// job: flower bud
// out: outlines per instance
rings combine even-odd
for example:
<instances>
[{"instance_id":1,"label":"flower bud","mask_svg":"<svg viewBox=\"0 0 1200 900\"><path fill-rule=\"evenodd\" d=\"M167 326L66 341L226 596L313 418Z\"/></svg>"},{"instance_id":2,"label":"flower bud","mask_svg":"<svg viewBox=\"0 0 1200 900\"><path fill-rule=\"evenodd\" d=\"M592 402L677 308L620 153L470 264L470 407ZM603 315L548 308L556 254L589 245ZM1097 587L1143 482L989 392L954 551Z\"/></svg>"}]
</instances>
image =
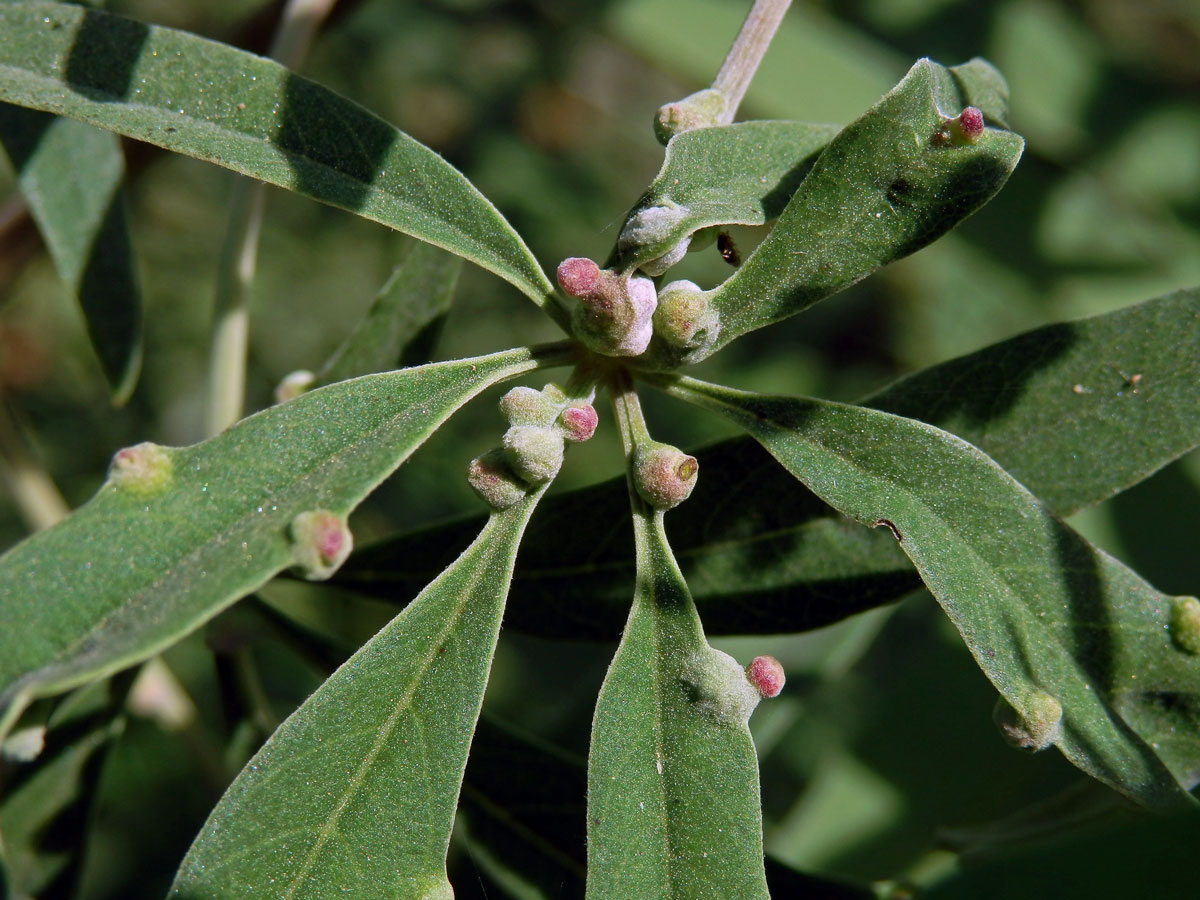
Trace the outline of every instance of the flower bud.
<instances>
[{"instance_id":1,"label":"flower bud","mask_svg":"<svg viewBox=\"0 0 1200 900\"><path fill-rule=\"evenodd\" d=\"M574 333L594 351L611 356L636 356L644 352L653 333L652 319L657 300L653 282L646 278L629 276L597 268L593 280L588 260L570 259L559 265L559 279L564 291L579 298L580 304L573 312L572 323Z\"/></svg>"},{"instance_id":2,"label":"flower bud","mask_svg":"<svg viewBox=\"0 0 1200 900\"><path fill-rule=\"evenodd\" d=\"M472 460L468 467L467 475L469 484L478 497L494 509L499 510L508 508L523 499L527 495L528 487L513 471L503 450L496 448Z\"/></svg>"},{"instance_id":3,"label":"flower bud","mask_svg":"<svg viewBox=\"0 0 1200 900\"><path fill-rule=\"evenodd\" d=\"M1044 691L1032 690L1020 700L1021 710L1015 708L1003 697L999 698L993 711L993 719L1006 741L1015 748L1033 751L1043 750L1054 742L1060 734L1063 711L1058 700Z\"/></svg>"},{"instance_id":4,"label":"flower bud","mask_svg":"<svg viewBox=\"0 0 1200 900\"><path fill-rule=\"evenodd\" d=\"M637 447L634 453L634 483L639 494L652 508L664 510L672 509L689 497L695 484L698 471L698 461L673 446L657 442L653 442Z\"/></svg>"},{"instance_id":5,"label":"flower bud","mask_svg":"<svg viewBox=\"0 0 1200 900\"><path fill-rule=\"evenodd\" d=\"M169 450L149 441L119 450L114 456L108 471L108 484L117 489L144 499L163 493L170 487L174 480L172 459Z\"/></svg>"},{"instance_id":6,"label":"flower bud","mask_svg":"<svg viewBox=\"0 0 1200 900\"><path fill-rule=\"evenodd\" d=\"M748 679L745 670L728 654L710 647L688 660L683 667L681 677L693 709L723 724L744 725L762 697Z\"/></svg>"},{"instance_id":7,"label":"flower bud","mask_svg":"<svg viewBox=\"0 0 1200 900\"><path fill-rule=\"evenodd\" d=\"M501 398L499 406L502 413L511 425L535 425L544 426L553 423L559 412L559 404L544 392L529 387L519 386L511 389Z\"/></svg>"},{"instance_id":8,"label":"flower bud","mask_svg":"<svg viewBox=\"0 0 1200 900\"><path fill-rule=\"evenodd\" d=\"M502 442L507 461L517 476L532 485L542 484L552 479L558 472L563 462L564 450L564 437L556 428L539 426L512 426L505 434Z\"/></svg>"},{"instance_id":9,"label":"flower bud","mask_svg":"<svg viewBox=\"0 0 1200 900\"><path fill-rule=\"evenodd\" d=\"M583 442L589 440L593 435L598 423L598 415L592 404L580 403L564 408L559 417L558 424L565 440L572 442Z\"/></svg>"},{"instance_id":10,"label":"flower bud","mask_svg":"<svg viewBox=\"0 0 1200 900\"><path fill-rule=\"evenodd\" d=\"M754 658L746 668L746 674L750 682L763 698L773 698L779 695L785 684L786 680L783 668L779 661L772 656L765 655Z\"/></svg>"},{"instance_id":11,"label":"flower bud","mask_svg":"<svg viewBox=\"0 0 1200 900\"><path fill-rule=\"evenodd\" d=\"M983 134L985 126L983 114L978 108L969 106L963 109L960 115L954 122L957 133L961 138L969 142L974 142Z\"/></svg>"},{"instance_id":12,"label":"flower bud","mask_svg":"<svg viewBox=\"0 0 1200 900\"><path fill-rule=\"evenodd\" d=\"M691 237L686 235L666 253L654 259L641 264L640 270L646 274L655 277L659 276L683 259L689 249Z\"/></svg>"},{"instance_id":13,"label":"flower bud","mask_svg":"<svg viewBox=\"0 0 1200 900\"><path fill-rule=\"evenodd\" d=\"M352 536L344 518L328 510L320 509L300 513L292 519L289 530L294 564L300 568L305 578L309 580L324 580L330 577L350 554L353 544Z\"/></svg>"},{"instance_id":14,"label":"flower bud","mask_svg":"<svg viewBox=\"0 0 1200 900\"><path fill-rule=\"evenodd\" d=\"M1190 596L1173 597L1169 628L1172 640L1180 649L1195 655L1200 655L1200 600Z\"/></svg>"},{"instance_id":15,"label":"flower bud","mask_svg":"<svg viewBox=\"0 0 1200 900\"><path fill-rule=\"evenodd\" d=\"M274 390L274 397L277 404L286 402L299 396L308 391L317 377L309 370L297 370L284 377Z\"/></svg>"},{"instance_id":16,"label":"flower bud","mask_svg":"<svg viewBox=\"0 0 1200 900\"><path fill-rule=\"evenodd\" d=\"M668 205L652 206L641 209L627 220L618 238L618 247L623 251L660 244L671 237L676 227L691 211L686 207L673 204ZM687 249L686 244L677 256L682 258Z\"/></svg>"},{"instance_id":17,"label":"flower bud","mask_svg":"<svg viewBox=\"0 0 1200 900\"><path fill-rule=\"evenodd\" d=\"M669 283L660 291L653 321L655 334L672 347L691 352L707 350L715 344L720 331L719 314L710 305L708 294L692 281L678 280Z\"/></svg>"},{"instance_id":18,"label":"flower bud","mask_svg":"<svg viewBox=\"0 0 1200 900\"><path fill-rule=\"evenodd\" d=\"M657 110L654 123L655 136L665 146L673 136L684 132L718 125L727 105L725 95L714 88L706 88L680 100L664 105Z\"/></svg>"}]
</instances>

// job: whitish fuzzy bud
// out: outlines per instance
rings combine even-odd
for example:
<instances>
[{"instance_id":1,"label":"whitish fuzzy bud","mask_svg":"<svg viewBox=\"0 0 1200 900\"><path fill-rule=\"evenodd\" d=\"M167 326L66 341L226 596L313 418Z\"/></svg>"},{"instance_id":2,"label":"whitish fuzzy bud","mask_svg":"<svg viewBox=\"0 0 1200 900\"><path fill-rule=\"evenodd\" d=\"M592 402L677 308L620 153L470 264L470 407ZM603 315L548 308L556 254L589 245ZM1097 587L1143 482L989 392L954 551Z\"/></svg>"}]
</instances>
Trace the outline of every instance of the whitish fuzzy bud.
<instances>
[{"instance_id":1,"label":"whitish fuzzy bud","mask_svg":"<svg viewBox=\"0 0 1200 900\"><path fill-rule=\"evenodd\" d=\"M308 391L315 381L315 375L309 370L297 370L284 377L275 389L274 394L276 403L284 403L299 396Z\"/></svg>"},{"instance_id":2,"label":"whitish fuzzy bud","mask_svg":"<svg viewBox=\"0 0 1200 900\"><path fill-rule=\"evenodd\" d=\"M132 494L140 498L148 498L162 493L173 484L173 463L169 452L166 448L151 442L144 442L119 450L114 456L108 472L108 483L115 489Z\"/></svg>"},{"instance_id":3,"label":"whitish fuzzy bud","mask_svg":"<svg viewBox=\"0 0 1200 900\"><path fill-rule=\"evenodd\" d=\"M668 252L657 258L641 264L640 270L648 275L657 277L662 274L683 259L689 249L691 239L689 235L683 238Z\"/></svg>"},{"instance_id":4,"label":"whitish fuzzy bud","mask_svg":"<svg viewBox=\"0 0 1200 900\"><path fill-rule=\"evenodd\" d=\"M698 475L698 461L673 446L653 441L637 448L634 454L634 480L637 491L648 504L657 509L668 510L680 504L690 496Z\"/></svg>"},{"instance_id":5,"label":"whitish fuzzy bud","mask_svg":"<svg viewBox=\"0 0 1200 900\"><path fill-rule=\"evenodd\" d=\"M45 746L45 737L47 729L44 725L35 725L16 730L5 740L0 748L0 755L3 759L18 763L26 763L34 761L42 752Z\"/></svg>"},{"instance_id":6,"label":"whitish fuzzy bud","mask_svg":"<svg viewBox=\"0 0 1200 900\"><path fill-rule=\"evenodd\" d=\"M558 424L565 440L575 443L587 441L592 437L598 424L598 415L592 404L580 403L564 408L559 417Z\"/></svg>"},{"instance_id":7,"label":"whitish fuzzy bud","mask_svg":"<svg viewBox=\"0 0 1200 900\"><path fill-rule=\"evenodd\" d=\"M1169 628L1172 639L1179 648L1189 653L1200 655L1200 600L1190 596L1173 597Z\"/></svg>"},{"instance_id":8,"label":"whitish fuzzy bud","mask_svg":"<svg viewBox=\"0 0 1200 900\"><path fill-rule=\"evenodd\" d=\"M300 513L292 520L289 531L294 564L300 568L305 578L309 580L323 580L329 578L350 554L354 542L344 518L328 510L319 509Z\"/></svg>"},{"instance_id":9,"label":"whitish fuzzy bud","mask_svg":"<svg viewBox=\"0 0 1200 900\"><path fill-rule=\"evenodd\" d=\"M529 387L519 386L511 389L500 400L500 410L511 425L548 425L554 422L559 412L559 404L544 392Z\"/></svg>"},{"instance_id":10,"label":"whitish fuzzy bud","mask_svg":"<svg viewBox=\"0 0 1200 900\"><path fill-rule=\"evenodd\" d=\"M746 668L746 676L761 696L765 698L775 698L782 690L786 681L784 670L780 662L772 656L764 655L754 658Z\"/></svg>"},{"instance_id":11,"label":"whitish fuzzy bud","mask_svg":"<svg viewBox=\"0 0 1200 900\"><path fill-rule=\"evenodd\" d=\"M681 678L695 710L725 724L735 725L744 724L761 699L761 694L748 679L746 673L733 657L719 650L710 648L690 658L683 668Z\"/></svg>"},{"instance_id":12,"label":"whitish fuzzy bud","mask_svg":"<svg viewBox=\"0 0 1200 900\"><path fill-rule=\"evenodd\" d=\"M669 283L660 291L654 319L654 332L664 341L674 347L687 351L706 350L715 344L720 329L718 312L710 305L708 294L692 281L678 280Z\"/></svg>"},{"instance_id":13,"label":"whitish fuzzy bud","mask_svg":"<svg viewBox=\"0 0 1200 900\"><path fill-rule=\"evenodd\" d=\"M1045 749L1059 736L1063 711L1058 699L1043 691L1033 690L1021 699L1019 710L1010 705L1003 697L999 698L993 712L993 719L1005 739L1010 745L1019 749L1034 751Z\"/></svg>"},{"instance_id":14,"label":"whitish fuzzy bud","mask_svg":"<svg viewBox=\"0 0 1200 900\"><path fill-rule=\"evenodd\" d=\"M658 244L670 238L675 228L690 213L687 207L672 204L643 208L627 220L618 238L618 247L624 250ZM686 251L686 244L679 255L680 259Z\"/></svg>"},{"instance_id":15,"label":"whitish fuzzy bud","mask_svg":"<svg viewBox=\"0 0 1200 900\"><path fill-rule=\"evenodd\" d=\"M495 510L505 509L517 503L527 495L528 485L517 476L510 465L504 451L497 448L472 460L468 467L467 475L469 484L478 497Z\"/></svg>"},{"instance_id":16,"label":"whitish fuzzy bud","mask_svg":"<svg viewBox=\"0 0 1200 900\"><path fill-rule=\"evenodd\" d=\"M654 129L656 137L662 145L666 145L673 136L684 132L718 125L727 105L725 96L719 90L708 88L692 94L682 99L660 107L655 114Z\"/></svg>"},{"instance_id":17,"label":"whitish fuzzy bud","mask_svg":"<svg viewBox=\"0 0 1200 900\"><path fill-rule=\"evenodd\" d=\"M614 356L636 356L645 351L653 332L652 318L657 302L657 295L652 281L646 278L622 275L608 270L599 270L590 292L575 294L581 302L573 311L572 324L575 334L596 352Z\"/></svg>"},{"instance_id":18,"label":"whitish fuzzy bud","mask_svg":"<svg viewBox=\"0 0 1200 900\"><path fill-rule=\"evenodd\" d=\"M564 438L558 429L552 427L530 426L513 426L505 433L502 443L507 460L515 473L522 479L530 484L541 484L550 480L557 474L563 462L564 450Z\"/></svg>"}]
</instances>

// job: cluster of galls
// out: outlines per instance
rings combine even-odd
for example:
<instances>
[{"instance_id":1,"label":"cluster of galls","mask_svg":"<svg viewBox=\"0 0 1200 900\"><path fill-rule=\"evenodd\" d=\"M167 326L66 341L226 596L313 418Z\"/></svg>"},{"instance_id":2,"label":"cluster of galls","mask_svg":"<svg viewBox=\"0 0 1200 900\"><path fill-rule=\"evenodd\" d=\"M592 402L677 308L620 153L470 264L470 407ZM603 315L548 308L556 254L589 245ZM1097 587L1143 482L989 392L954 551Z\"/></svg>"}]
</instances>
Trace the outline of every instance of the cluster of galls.
<instances>
[{"instance_id":1,"label":"cluster of galls","mask_svg":"<svg viewBox=\"0 0 1200 900\"><path fill-rule=\"evenodd\" d=\"M569 398L559 385L549 384L541 391L526 387L514 387L500 400L500 408L510 425L503 438L501 446L472 460L468 468L468 480L475 493L494 509L505 509L520 501L531 489L552 480L562 465L566 442L578 443L588 440L594 433L598 419L596 411L587 400Z\"/></svg>"},{"instance_id":2,"label":"cluster of galls","mask_svg":"<svg viewBox=\"0 0 1200 900\"><path fill-rule=\"evenodd\" d=\"M650 277L601 268L592 259L568 257L557 269L558 281L564 292L580 301L572 312L572 328L575 335L592 350L603 355L625 357L642 357L640 362L650 368L671 368L700 356L716 343L720 321L709 303L708 294L691 281L681 280L670 282L658 291ZM679 245L686 252L689 239L685 238Z\"/></svg>"}]
</instances>

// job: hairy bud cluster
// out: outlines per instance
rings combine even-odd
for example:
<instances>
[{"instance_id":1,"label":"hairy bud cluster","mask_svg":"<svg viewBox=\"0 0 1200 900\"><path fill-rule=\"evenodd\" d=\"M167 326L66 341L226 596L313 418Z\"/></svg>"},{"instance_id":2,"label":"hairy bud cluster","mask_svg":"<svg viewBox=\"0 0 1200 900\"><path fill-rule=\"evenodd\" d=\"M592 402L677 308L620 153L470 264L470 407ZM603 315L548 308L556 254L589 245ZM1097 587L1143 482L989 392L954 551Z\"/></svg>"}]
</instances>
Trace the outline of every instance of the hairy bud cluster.
<instances>
[{"instance_id":1,"label":"hairy bud cluster","mask_svg":"<svg viewBox=\"0 0 1200 900\"><path fill-rule=\"evenodd\" d=\"M594 351L611 356L637 356L644 352L652 335L652 319L657 303L656 291L650 279L602 269L592 260L581 258L568 258L559 265L557 275L559 283L565 293L580 300L571 318L574 333Z\"/></svg>"},{"instance_id":2,"label":"hairy bud cluster","mask_svg":"<svg viewBox=\"0 0 1200 900\"><path fill-rule=\"evenodd\" d=\"M477 457L468 465L468 481L477 495L495 509L507 508L522 499L531 487L543 484L555 477L563 461L566 443L587 441L593 435L598 421L597 413L588 400L568 397L559 385L549 384L540 391L527 387L514 387L501 398L499 406L510 426L503 436L501 447Z\"/></svg>"}]
</instances>

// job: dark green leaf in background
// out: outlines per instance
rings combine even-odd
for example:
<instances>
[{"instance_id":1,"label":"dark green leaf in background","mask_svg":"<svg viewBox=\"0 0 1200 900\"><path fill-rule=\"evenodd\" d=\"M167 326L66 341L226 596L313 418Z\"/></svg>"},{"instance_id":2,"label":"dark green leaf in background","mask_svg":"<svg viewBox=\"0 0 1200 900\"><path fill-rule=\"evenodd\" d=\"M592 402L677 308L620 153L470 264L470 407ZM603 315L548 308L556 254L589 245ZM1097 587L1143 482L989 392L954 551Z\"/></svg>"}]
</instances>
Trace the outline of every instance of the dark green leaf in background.
<instances>
[{"instance_id":1,"label":"dark green leaf in background","mask_svg":"<svg viewBox=\"0 0 1200 900\"><path fill-rule=\"evenodd\" d=\"M57 526L32 536L0 558L0 614L12 626L0 633L0 704L8 721L29 698L47 695L149 657L295 561L289 530L299 515L319 509L344 517L459 407L485 388L556 358L554 348L536 352L524 349L360 378L330 386L247 418L216 438L181 450L139 444L132 474L110 479L95 498Z\"/></svg>"},{"instance_id":2,"label":"dark green leaf in background","mask_svg":"<svg viewBox=\"0 0 1200 900\"><path fill-rule=\"evenodd\" d=\"M826 402L749 394L691 380L661 380L667 392L718 411L744 427L791 472L831 505L855 520L891 530L961 634L982 669L1012 707L1046 727L1026 729L1054 742L1081 769L1138 801L1155 806L1179 804L1200 780L1200 659L1172 640L1174 599L1155 590L1132 571L1083 540L982 452L948 433L919 422L868 409Z\"/></svg>"},{"instance_id":3,"label":"dark green leaf in background","mask_svg":"<svg viewBox=\"0 0 1200 900\"><path fill-rule=\"evenodd\" d=\"M877 268L929 244L987 202L1002 186L1018 161L1024 145L1019 135L989 128L974 141L953 139L946 123L972 102L951 70L924 59L912 68L903 81L860 119L848 126L829 144L790 201L769 236L728 280L707 295L721 319L717 342L686 361L699 361L740 335L792 315L867 276ZM969 88L980 83L974 76L964 84ZM980 64L970 63L975 74Z\"/></svg>"},{"instance_id":4,"label":"dark green leaf in background","mask_svg":"<svg viewBox=\"0 0 1200 900\"><path fill-rule=\"evenodd\" d=\"M597 702L588 764L588 900L625 900L636 897L676 900L711 897L745 900L768 897L764 873L757 761L741 703L751 686L735 661L707 645L696 610L668 547L660 513L634 512L639 564L638 578L628 623Z\"/></svg>"},{"instance_id":5,"label":"dark green leaf in background","mask_svg":"<svg viewBox=\"0 0 1200 900\"><path fill-rule=\"evenodd\" d=\"M276 732L248 764L220 802L183 863L170 895L179 900L274 896L301 898L343 897L348 893L408 900L449 900L453 896L444 864L459 791L496 644L510 576L524 528L542 490L492 516L476 541L408 606L324 683Z\"/></svg>"},{"instance_id":6,"label":"dark green leaf in background","mask_svg":"<svg viewBox=\"0 0 1200 900\"><path fill-rule=\"evenodd\" d=\"M623 268L637 267L670 251L678 242L702 228L726 224L761 225L778 217L817 157L838 131L835 126L779 121L761 121L694 130L674 136L668 144L663 166L643 197L626 218L626 222L640 214L648 219L645 227L635 230L640 239L626 248L618 247L618 255L608 263Z\"/></svg>"},{"instance_id":7,"label":"dark green leaf in background","mask_svg":"<svg viewBox=\"0 0 1200 900\"><path fill-rule=\"evenodd\" d=\"M371 307L347 340L317 375L319 384L332 383L360 375L383 371L398 367L410 348L430 329L436 330L437 324L450 308L462 260L429 244L417 243L410 250L403 263L396 267L377 295ZM428 361L420 358L412 363ZM421 348L413 347L422 356Z\"/></svg>"},{"instance_id":8,"label":"dark green leaf in background","mask_svg":"<svg viewBox=\"0 0 1200 900\"><path fill-rule=\"evenodd\" d=\"M442 158L367 110L267 59L189 34L60 3L22 2L0 5L0 100L82 120L180 153L199 158L372 219L456 253L509 281L542 306L553 288L517 234L486 199Z\"/></svg>"},{"instance_id":9,"label":"dark green leaf in background","mask_svg":"<svg viewBox=\"0 0 1200 900\"><path fill-rule=\"evenodd\" d=\"M75 121L0 103L0 140L18 174L19 186L63 282L73 291L85 316L88 332L116 403L123 403L135 387L141 363L142 313L138 274L128 226L124 190L124 157L117 136Z\"/></svg>"}]
</instances>

